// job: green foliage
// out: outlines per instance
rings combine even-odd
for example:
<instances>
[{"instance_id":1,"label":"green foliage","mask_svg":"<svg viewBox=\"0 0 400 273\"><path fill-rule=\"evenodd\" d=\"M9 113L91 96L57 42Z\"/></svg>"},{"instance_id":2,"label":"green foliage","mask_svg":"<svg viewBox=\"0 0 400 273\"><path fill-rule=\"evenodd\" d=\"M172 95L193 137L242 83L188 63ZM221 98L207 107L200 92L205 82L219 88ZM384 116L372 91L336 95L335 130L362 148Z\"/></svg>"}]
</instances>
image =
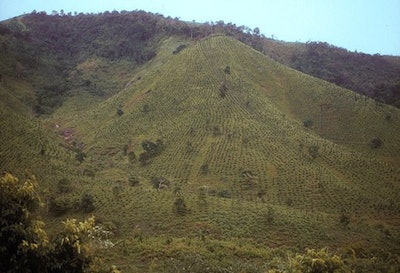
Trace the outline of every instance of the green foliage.
<instances>
[{"instance_id":1,"label":"green foliage","mask_svg":"<svg viewBox=\"0 0 400 273\"><path fill-rule=\"evenodd\" d=\"M81 198L80 204L80 208L83 212L88 213L92 212L95 210L94 199L93 195L89 193L84 193Z\"/></svg>"},{"instance_id":2,"label":"green foliage","mask_svg":"<svg viewBox=\"0 0 400 273\"><path fill-rule=\"evenodd\" d=\"M164 147L163 141L160 139L158 139L155 143L149 140L144 140L142 143L142 147L144 151L139 156L139 161L140 161L142 165L146 165L149 163L150 159L155 157L157 156L163 151Z\"/></svg>"},{"instance_id":3,"label":"green foliage","mask_svg":"<svg viewBox=\"0 0 400 273\"><path fill-rule=\"evenodd\" d=\"M274 223L275 219L275 215L276 213L273 208L269 206L267 210L266 217L265 215L267 224L271 224L270 225Z\"/></svg>"},{"instance_id":4,"label":"green foliage","mask_svg":"<svg viewBox=\"0 0 400 273\"><path fill-rule=\"evenodd\" d=\"M310 146L308 148L308 152L312 159L314 159L318 157L319 155L319 147L315 145Z\"/></svg>"},{"instance_id":5,"label":"green foliage","mask_svg":"<svg viewBox=\"0 0 400 273\"><path fill-rule=\"evenodd\" d=\"M303 123L304 127L309 128L311 128L313 125L313 121L310 119L306 119Z\"/></svg>"},{"instance_id":6,"label":"green foliage","mask_svg":"<svg viewBox=\"0 0 400 273\"><path fill-rule=\"evenodd\" d=\"M187 47L187 45L183 44L179 45L173 52L173 54L177 54L181 51Z\"/></svg>"},{"instance_id":7,"label":"green foliage","mask_svg":"<svg viewBox=\"0 0 400 273\"><path fill-rule=\"evenodd\" d=\"M177 214L181 216L183 216L187 213L187 209L185 201L183 197L184 196L179 195L175 200L173 204L173 211Z\"/></svg>"},{"instance_id":8,"label":"green foliage","mask_svg":"<svg viewBox=\"0 0 400 273\"><path fill-rule=\"evenodd\" d=\"M130 176L128 180L128 181L131 187L132 186L138 186L140 183L139 177L138 179L136 176Z\"/></svg>"},{"instance_id":9,"label":"green foliage","mask_svg":"<svg viewBox=\"0 0 400 273\"><path fill-rule=\"evenodd\" d=\"M51 197L50 197L48 205L49 212L53 215L56 216L60 216L70 211L76 207L74 200L71 200L71 197L67 196L53 197L55 196Z\"/></svg>"},{"instance_id":10,"label":"green foliage","mask_svg":"<svg viewBox=\"0 0 400 273\"><path fill-rule=\"evenodd\" d=\"M57 183L57 191L60 193L67 193L71 192L73 188L72 185L71 181L67 178L61 178Z\"/></svg>"},{"instance_id":11,"label":"green foliage","mask_svg":"<svg viewBox=\"0 0 400 273\"><path fill-rule=\"evenodd\" d=\"M299 272L322 273L343 273L352 272L350 269L339 256L330 252L326 248L318 250L311 249L307 249L305 254L299 254L291 259L291 264L292 270L296 270L293 272Z\"/></svg>"},{"instance_id":12,"label":"green foliage","mask_svg":"<svg viewBox=\"0 0 400 273\"><path fill-rule=\"evenodd\" d=\"M369 146L373 149L377 149L381 147L383 143L381 139L379 138L374 138L370 141Z\"/></svg>"},{"instance_id":13,"label":"green foliage","mask_svg":"<svg viewBox=\"0 0 400 273\"><path fill-rule=\"evenodd\" d=\"M151 179L151 183L155 189L160 189L158 190L164 189L168 189L171 184L171 182L167 179L163 177L152 177Z\"/></svg>"},{"instance_id":14,"label":"green foliage","mask_svg":"<svg viewBox=\"0 0 400 273\"><path fill-rule=\"evenodd\" d=\"M339 221L342 226L347 227L350 223L350 217L347 212L343 210L340 215Z\"/></svg>"},{"instance_id":15,"label":"green foliage","mask_svg":"<svg viewBox=\"0 0 400 273\"><path fill-rule=\"evenodd\" d=\"M226 84L224 82L219 89L219 95L221 98L225 98L227 94L228 88Z\"/></svg>"},{"instance_id":16,"label":"green foliage","mask_svg":"<svg viewBox=\"0 0 400 273\"><path fill-rule=\"evenodd\" d=\"M80 163L82 163L86 157L87 156L85 152L84 153L81 149L77 149L76 151L76 155L75 156L76 160Z\"/></svg>"},{"instance_id":17,"label":"green foliage","mask_svg":"<svg viewBox=\"0 0 400 273\"><path fill-rule=\"evenodd\" d=\"M118 116L122 116L124 113L123 109L121 108L123 107L118 107L116 112Z\"/></svg>"},{"instance_id":18,"label":"green foliage","mask_svg":"<svg viewBox=\"0 0 400 273\"><path fill-rule=\"evenodd\" d=\"M389 59L379 55L370 55L354 52L355 53L321 42L312 42L305 44L305 50L301 50L300 46L293 54L287 63L291 66L305 73L312 75L373 98L379 101L394 105L399 106L399 95L398 88L400 80L400 69L399 65ZM274 56L278 59L282 61L282 56Z\"/></svg>"},{"instance_id":19,"label":"green foliage","mask_svg":"<svg viewBox=\"0 0 400 273\"><path fill-rule=\"evenodd\" d=\"M209 167L208 163L204 163L206 164L202 164L200 167L200 173L203 175L207 175L209 171Z\"/></svg>"},{"instance_id":20,"label":"green foliage","mask_svg":"<svg viewBox=\"0 0 400 273\"><path fill-rule=\"evenodd\" d=\"M63 222L63 229L50 240L43 228L44 223L35 219L33 215L34 211L40 204L40 200L35 190L37 185L35 177L29 177L22 183L13 175L6 173L0 178L0 240L1 244L0 251L0 272L47 272L51 273L62 272L100 272L94 269L93 264L94 260L87 243L89 239L86 235L91 231L94 226L94 217L79 223L74 219Z\"/></svg>"},{"instance_id":21,"label":"green foliage","mask_svg":"<svg viewBox=\"0 0 400 273\"><path fill-rule=\"evenodd\" d=\"M230 66L226 66L224 70L224 73L230 75L231 74L231 70Z\"/></svg>"}]
</instances>

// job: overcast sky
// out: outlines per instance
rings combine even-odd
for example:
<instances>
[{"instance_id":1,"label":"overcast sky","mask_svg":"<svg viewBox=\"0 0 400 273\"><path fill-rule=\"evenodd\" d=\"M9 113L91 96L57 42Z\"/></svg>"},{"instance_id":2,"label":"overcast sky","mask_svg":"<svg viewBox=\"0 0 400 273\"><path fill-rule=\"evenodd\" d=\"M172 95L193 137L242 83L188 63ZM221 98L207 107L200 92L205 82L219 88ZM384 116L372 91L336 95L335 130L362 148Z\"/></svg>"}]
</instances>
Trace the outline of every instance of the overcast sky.
<instances>
[{"instance_id":1,"label":"overcast sky","mask_svg":"<svg viewBox=\"0 0 400 273\"><path fill-rule=\"evenodd\" d=\"M49 14L54 10L67 12L89 12L118 11L125 10L129 11L138 9L173 17L177 17L185 21L208 22L222 20L226 23L231 22L239 26L244 25L252 28L259 27L264 36L286 41L323 41L349 50L373 54L400 55L400 0L198 0L194 1L186 0L118 0L105 1L85 0L0 0L0 21L32 11L45 11Z\"/></svg>"}]
</instances>

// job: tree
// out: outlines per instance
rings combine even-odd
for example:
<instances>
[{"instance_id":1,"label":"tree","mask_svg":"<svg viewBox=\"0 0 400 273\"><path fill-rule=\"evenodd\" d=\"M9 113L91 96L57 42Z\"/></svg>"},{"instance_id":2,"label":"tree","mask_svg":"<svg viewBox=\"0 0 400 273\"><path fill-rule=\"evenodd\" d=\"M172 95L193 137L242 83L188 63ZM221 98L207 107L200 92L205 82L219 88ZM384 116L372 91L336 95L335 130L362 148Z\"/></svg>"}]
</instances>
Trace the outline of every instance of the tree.
<instances>
[{"instance_id":1,"label":"tree","mask_svg":"<svg viewBox=\"0 0 400 273\"><path fill-rule=\"evenodd\" d=\"M312 158L313 159L317 158L319 154L319 147L315 145L313 145L308 148L308 152L309 154Z\"/></svg>"},{"instance_id":2,"label":"tree","mask_svg":"<svg viewBox=\"0 0 400 273\"><path fill-rule=\"evenodd\" d=\"M179 195L176 199L173 205L173 211L177 214L182 216L186 214L187 210L186 204L184 199L183 196Z\"/></svg>"},{"instance_id":3,"label":"tree","mask_svg":"<svg viewBox=\"0 0 400 273\"><path fill-rule=\"evenodd\" d=\"M311 128L313 125L313 121L311 119L307 119L304 121L303 122L304 127L309 128Z\"/></svg>"},{"instance_id":4,"label":"tree","mask_svg":"<svg viewBox=\"0 0 400 273\"><path fill-rule=\"evenodd\" d=\"M5 173L0 179L0 272L39 272L56 273L65 272L82 273L87 271L94 272L105 271L95 267L89 246L89 235L94 227L94 217L82 222L77 222L76 219L68 219L64 221L62 230L52 238L49 238L44 228L44 223L34 217L34 212L42 204L36 190L37 182L35 176L27 176L23 182L16 177L9 173ZM119 272L113 266L108 272ZM98 268L104 267L104 264Z\"/></svg>"},{"instance_id":5,"label":"tree","mask_svg":"<svg viewBox=\"0 0 400 273\"><path fill-rule=\"evenodd\" d=\"M121 106L120 105L117 109L117 114L118 116L122 116L124 113L124 112Z\"/></svg>"},{"instance_id":6,"label":"tree","mask_svg":"<svg viewBox=\"0 0 400 273\"><path fill-rule=\"evenodd\" d=\"M381 139L379 138L373 138L370 142L369 144L372 149L376 149L381 147L383 143Z\"/></svg>"},{"instance_id":7,"label":"tree","mask_svg":"<svg viewBox=\"0 0 400 273\"><path fill-rule=\"evenodd\" d=\"M80 207L85 213L89 213L95 210L94 200L93 195L92 195L89 193L84 193L81 199Z\"/></svg>"}]
</instances>

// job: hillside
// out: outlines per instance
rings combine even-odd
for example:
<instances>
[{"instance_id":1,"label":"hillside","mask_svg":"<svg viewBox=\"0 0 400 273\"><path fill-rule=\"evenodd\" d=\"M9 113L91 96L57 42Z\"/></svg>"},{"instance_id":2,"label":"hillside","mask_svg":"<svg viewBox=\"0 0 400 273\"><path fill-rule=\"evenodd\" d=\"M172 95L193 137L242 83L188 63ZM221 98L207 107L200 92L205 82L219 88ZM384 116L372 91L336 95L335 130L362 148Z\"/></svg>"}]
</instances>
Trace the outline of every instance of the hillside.
<instances>
[{"instance_id":1,"label":"hillside","mask_svg":"<svg viewBox=\"0 0 400 273\"><path fill-rule=\"evenodd\" d=\"M196 43L176 54L171 54L182 42L172 38L165 41L155 59L132 75L131 82L119 93L106 101L75 111L70 111L76 102L73 98L56 112L50 122L65 128L75 128L77 141L83 142L88 157L82 165L95 170L97 181L89 186L99 205L98 213L121 225L121 230L127 231L136 224L150 236L157 236L161 230L164 236L195 236L199 224L206 222L209 238L227 240L231 238L253 239L270 246L329 246L334 247L359 243L373 246L385 241L386 247L395 248L398 243L377 234L379 222L396 234L398 222L393 222L399 209L396 202L399 192L399 148L398 137L400 112L395 108L381 104L283 66L231 38L224 36L212 36ZM185 216L178 217L171 211L177 191L184 198L188 211ZM351 228L344 232L339 220L342 215L351 217ZM370 148L370 141L378 137L384 144L378 149ZM153 155L143 144L147 140L155 144ZM272 226L268 224L268 214L272 209L276 215ZM118 195L121 206L114 206L113 192ZM313 126L304 126L304 120L313 120ZM366 227L376 231L365 232Z\"/></svg>"},{"instance_id":2,"label":"hillside","mask_svg":"<svg viewBox=\"0 0 400 273\"><path fill-rule=\"evenodd\" d=\"M400 57L396 56L382 56L378 54L372 55L356 52L352 52L321 42L295 43L288 43L265 39L264 52L277 61L303 72L330 82L345 88L353 90L360 94L365 95L379 101L399 107L400 105Z\"/></svg>"},{"instance_id":3,"label":"hillside","mask_svg":"<svg viewBox=\"0 0 400 273\"><path fill-rule=\"evenodd\" d=\"M99 225L112 232L108 246L93 243L102 259L116 265L124 272L292 272L306 264L309 257L332 260L342 265L343 272L395 272L399 270L400 236L399 208L400 189L400 110L288 67L254 49L259 37L254 40L221 34L203 35L200 26L192 25L183 36L180 31L185 25L172 25L175 20L159 17L173 26L159 35L136 38L130 35L125 48L135 48L136 42L153 53L149 58L135 60L136 53L123 49L119 55L105 53L117 37L107 37L110 28L147 19L147 13L123 15L119 14L64 16L69 20L85 21L89 37L98 37L97 43L88 43L86 51L66 43L53 44L47 41L63 32L44 32L40 39L34 38L34 23L30 22L36 16L58 21L61 29L67 26L62 16L31 15L17 19L11 25L22 29L15 32L2 31L2 43L16 44L20 38L16 33L26 36L25 51L9 50L2 62L1 102L0 169L22 175L26 171L38 176L40 193L46 206L39 212L48 224L50 233L58 230L61 221L68 217L82 219L94 214ZM20 53L44 46L49 53L42 51L32 67L26 61L30 55ZM323 250L316 254L305 248L324 248L338 256L330 256ZM32 30L24 34L24 26Z\"/></svg>"}]
</instances>

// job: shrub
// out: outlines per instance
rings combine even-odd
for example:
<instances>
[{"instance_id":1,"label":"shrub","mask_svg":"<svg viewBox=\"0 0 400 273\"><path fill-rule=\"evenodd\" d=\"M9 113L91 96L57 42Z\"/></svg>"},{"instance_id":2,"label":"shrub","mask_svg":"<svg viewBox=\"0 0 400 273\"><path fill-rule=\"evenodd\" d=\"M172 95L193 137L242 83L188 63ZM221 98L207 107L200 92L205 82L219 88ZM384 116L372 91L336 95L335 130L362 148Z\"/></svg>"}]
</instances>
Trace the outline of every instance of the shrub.
<instances>
[{"instance_id":1,"label":"shrub","mask_svg":"<svg viewBox=\"0 0 400 273\"><path fill-rule=\"evenodd\" d=\"M183 44L182 44L178 46L173 52L174 55L179 53L181 51L187 47L187 45Z\"/></svg>"},{"instance_id":2,"label":"shrub","mask_svg":"<svg viewBox=\"0 0 400 273\"><path fill-rule=\"evenodd\" d=\"M71 197L51 197L49 201L49 211L52 215L56 216L60 216L66 213L72 209L74 208L74 202L69 198Z\"/></svg>"},{"instance_id":3,"label":"shrub","mask_svg":"<svg viewBox=\"0 0 400 273\"><path fill-rule=\"evenodd\" d=\"M376 149L381 147L383 143L381 139L379 138L373 138L370 142L369 144L372 149Z\"/></svg>"},{"instance_id":4,"label":"shrub","mask_svg":"<svg viewBox=\"0 0 400 273\"><path fill-rule=\"evenodd\" d=\"M124 113L124 112L121 107L118 107L117 110L117 114L118 116L122 116Z\"/></svg>"},{"instance_id":5,"label":"shrub","mask_svg":"<svg viewBox=\"0 0 400 273\"><path fill-rule=\"evenodd\" d=\"M311 128L313 125L313 121L311 119L307 119L304 121L303 122L304 127L309 128Z\"/></svg>"},{"instance_id":6,"label":"shrub","mask_svg":"<svg viewBox=\"0 0 400 273\"><path fill-rule=\"evenodd\" d=\"M75 157L78 162L79 160L79 163L82 163L86 157L87 156L82 150L78 149L76 152L76 153Z\"/></svg>"},{"instance_id":7,"label":"shrub","mask_svg":"<svg viewBox=\"0 0 400 273\"><path fill-rule=\"evenodd\" d=\"M231 70L230 66L226 66L224 70L225 74L231 74Z\"/></svg>"},{"instance_id":8,"label":"shrub","mask_svg":"<svg viewBox=\"0 0 400 273\"><path fill-rule=\"evenodd\" d=\"M351 272L344 263L341 257L331 253L325 248L321 249L322 250L307 249L305 254L301 255L301 254L296 255L293 259L292 258L290 264L293 271L289 272L310 272L315 273L332 272Z\"/></svg>"},{"instance_id":9,"label":"shrub","mask_svg":"<svg viewBox=\"0 0 400 273\"><path fill-rule=\"evenodd\" d=\"M313 159L317 158L319 155L319 147L315 145L312 145L314 146L310 146L308 149L308 152L309 154L312 158Z\"/></svg>"},{"instance_id":10,"label":"shrub","mask_svg":"<svg viewBox=\"0 0 400 273\"><path fill-rule=\"evenodd\" d=\"M130 176L128 179L128 181L131 187L132 186L137 186L141 183L140 182L138 178L134 176Z\"/></svg>"},{"instance_id":11,"label":"shrub","mask_svg":"<svg viewBox=\"0 0 400 273\"><path fill-rule=\"evenodd\" d=\"M350 216L344 211L342 211L342 212L339 219L340 224L344 226L348 226L350 222Z\"/></svg>"},{"instance_id":12,"label":"shrub","mask_svg":"<svg viewBox=\"0 0 400 273\"><path fill-rule=\"evenodd\" d=\"M80 206L81 210L86 213L89 213L95 210L94 200L93 195L92 195L89 193L84 193L81 199Z\"/></svg>"},{"instance_id":13,"label":"shrub","mask_svg":"<svg viewBox=\"0 0 400 273\"><path fill-rule=\"evenodd\" d=\"M231 193L227 190L222 190L220 191L219 191L217 195L219 196L217 197L226 198L231 198Z\"/></svg>"},{"instance_id":14,"label":"shrub","mask_svg":"<svg viewBox=\"0 0 400 273\"><path fill-rule=\"evenodd\" d=\"M71 181L66 178L63 178L59 180L57 184L57 191L60 193L67 193L72 191L72 188Z\"/></svg>"},{"instance_id":15,"label":"shrub","mask_svg":"<svg viewBox=\"0 0 400 273\"><path fill-rule=\"evenodd\" d=\"M225 83L219 88L219 94L221 98L225 98L227 94L228 88Z\"/></svg>"},{"instance_id":16,"label":"shrub","mask_svg":"<svg viewBox=\"0 0 400 273\"><path fill-rule=\"evenodd\" d=\"M208 174L209 170L209 165L207 163L203 164L200 168L200 171L202 175L204 175Z\"/></svg>"},{"instance_id":17,"label":"shrub","mask_svg":"<svg viewBox=\"0 0 400 273\"><path fill-rule=\"evenodd\" d=\"M127 154L128 156L129 162L134 163L136 160L136 156L134 152L132 151L131 151Z\"/></svg>"},{"instance_id":18,"label":"shrub","mask_svg":"<svg viewBox=\"0 0 400 273\"><path fill-rule=\"evenodd\" d=\"M173 211L177 214L182 216L186 214L187 210L185 201L183 197L182 196L178 196L174 202L173 207Z\"/></svg>"},{"instance_id":19,"label":"shrub","mask_svg":"<svg viewBox=\"0 0 400 273\"><path fill-rule=\"evenodd\" d=\"M171 182L167 179L163 177L153 177L151 180L151 182L154 188L158 189L162 189L167 188L170 186Z\"/></svg>"}]
</instances>

